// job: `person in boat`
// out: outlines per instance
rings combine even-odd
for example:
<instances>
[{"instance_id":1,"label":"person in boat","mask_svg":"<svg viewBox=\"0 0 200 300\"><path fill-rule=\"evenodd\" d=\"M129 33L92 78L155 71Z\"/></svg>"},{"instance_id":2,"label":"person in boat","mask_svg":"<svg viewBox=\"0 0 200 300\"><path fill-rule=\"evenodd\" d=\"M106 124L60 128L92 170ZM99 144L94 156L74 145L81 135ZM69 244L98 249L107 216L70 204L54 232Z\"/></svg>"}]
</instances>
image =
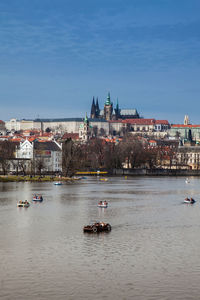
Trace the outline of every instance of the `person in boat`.
<instances>
[{"instance_id":1,"label":"person in boat","mask_svg":"<svg viewBox=\"0 0 200 300\"><path fill-rule=\"evenodd\" d=\"M190 203L194 203L194 199L192 198L190 198Z\"/></svg>"},{"instance_id":2,"label":"person in boat","mask_svg":"<svg viewBox=\"0 0 200 300\"><path fill-rule=\"evenodd\" d=\"M43 199L43 197L41 195L40 198L41 202Z\"/></svg>"}]
</instances>

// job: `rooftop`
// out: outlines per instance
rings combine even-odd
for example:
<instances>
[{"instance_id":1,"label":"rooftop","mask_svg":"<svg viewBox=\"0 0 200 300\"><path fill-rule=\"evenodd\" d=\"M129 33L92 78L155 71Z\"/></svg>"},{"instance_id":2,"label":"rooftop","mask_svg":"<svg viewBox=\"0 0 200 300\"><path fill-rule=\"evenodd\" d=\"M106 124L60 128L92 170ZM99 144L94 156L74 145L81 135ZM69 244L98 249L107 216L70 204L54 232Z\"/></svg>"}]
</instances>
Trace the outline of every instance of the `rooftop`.
<instances>
[{"instance_id":1,"label":"rooftop","mask_svg":"<svg viewBox=\"0 0 200 300\"><path fill-rule=\"evenodd\" d=\"M196 125L188 124L190 125L178 124L174 124L170 126L173 128L200 128L200 125Z\"/></svg>"},{"instance_id":2,"label":"rooftop","mask_svg":"<svg viewBox=\"0 0 200 300\"><path fill-rule=\"evenodd\" d=\"M61 150L58 145L55 142L51 141L37 142L39 141L35 142L34 143L34 149L37 150L44 150L59 151Z\"/></svg>"}]
</instances>

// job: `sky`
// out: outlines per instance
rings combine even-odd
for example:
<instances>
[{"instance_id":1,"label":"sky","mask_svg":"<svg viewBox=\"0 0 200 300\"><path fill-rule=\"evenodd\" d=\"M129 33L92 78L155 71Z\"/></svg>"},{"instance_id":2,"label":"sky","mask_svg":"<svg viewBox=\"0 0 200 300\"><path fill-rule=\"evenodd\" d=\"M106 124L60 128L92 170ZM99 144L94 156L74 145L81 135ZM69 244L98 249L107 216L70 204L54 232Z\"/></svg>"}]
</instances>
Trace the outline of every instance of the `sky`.
<instances>
[{"instance_id":1,"label":"sky","mask_svg":"<svg viewBox=\"0 0 200 300\"><path fill-rule=\"evenodd\" d=\"M199 82L200 74L200 0L194 0L31 0L0 0L0 97L1 109L0 119L6 121L12 118L22 119L84 117L85 113L89 115L93 96L98 98L102 109L109 91L114 107L118 99L120 108L125 109L136 108L140 115L146 118L166 119L171 123L183 123L184 115L188 114L192 124L200 124L200 86Z\"/></svg>"}]
</instances>

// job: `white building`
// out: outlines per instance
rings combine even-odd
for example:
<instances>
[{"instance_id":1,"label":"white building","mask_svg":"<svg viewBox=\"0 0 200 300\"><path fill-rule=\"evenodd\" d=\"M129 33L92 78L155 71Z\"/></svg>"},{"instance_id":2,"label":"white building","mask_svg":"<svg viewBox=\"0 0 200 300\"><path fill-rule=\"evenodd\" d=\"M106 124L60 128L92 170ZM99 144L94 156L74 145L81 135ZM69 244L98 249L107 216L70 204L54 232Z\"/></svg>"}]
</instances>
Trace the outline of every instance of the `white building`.
<instances>
[{"instance_id":1,"label":"white building","mask_svg":"<svg viewBox=\"0 0 200 300\"><path fill-rule=\"evenodd\" d=\"M27 140L26 140L22 142L21 141L19 147L16 151L16 158L22 158L33 159L33 143L32 143Z\"/></svg>"},{"instance_id":2,"label":"white building","mask_svg":"<svg viewBox=\"0 0 200 300\"><path fill-rule=\"evenodd\" d=\"M62 146L60 145L55 141L48 141L46 142L34 142L33 149L33 155L34 155L33 159L35 164L35 168L37 169L39 164L43 165L42 166L42 170L46 171L47 172L62 172Z\"/></svg>"},{"instance_id":3,"label":"white building","mask_svg":"<svg viewBox=\"0 0 200 300\"><path fill-rule=\"evenodd\" d=\"M5 124L7 130L12 131L27 130L25 129L41 130L45 131L48 127L52 132L58 132L62 134L66 133L64 132L71 133L79 133L79 129L84 120L83 118L63 118L61 119L45 119L25 120L21 120L11 119L10 121L6 121ZM109 124L107 121L99 119L89 119L90 123L91 123L92 127L97 127L97 129L99 133L103 131L107 136L109 133Z\"/></svg>"},{"instance_id":4,"label":"white building","mask_svg":"<svg viewBox=\"0 0 200 300\"><path fill-rule=\"evenodd\" d=\"M198 146L181 146L178 148L177 157L177 161L180 166L186 166L191 169L200 169L200 147Z\"/></svg>"},{"instance_id":5,"label":"white building","mask_svg":"<svg viewBox=\"0 0 200 300\"><path fill-rule=\"evenodd\" d=\"M62 146L55 141L37 142L39 141L29 142L28 140L24 140L26 141L20 143L19 147L16 151L16 158L21 159L30 159L32 162L32 168L34 168L34 171L37 172L39 168L39 164L43 172L62 172Z\"/></svg>"}]
</instances>

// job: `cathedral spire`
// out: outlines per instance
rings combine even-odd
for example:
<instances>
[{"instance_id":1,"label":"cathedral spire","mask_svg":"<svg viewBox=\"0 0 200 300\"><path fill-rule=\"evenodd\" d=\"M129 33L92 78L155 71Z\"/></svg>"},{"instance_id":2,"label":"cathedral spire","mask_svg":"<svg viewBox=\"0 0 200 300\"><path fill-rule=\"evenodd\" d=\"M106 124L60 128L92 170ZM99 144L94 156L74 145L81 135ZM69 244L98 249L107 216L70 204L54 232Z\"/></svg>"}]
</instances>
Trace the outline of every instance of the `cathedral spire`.
<instances>
[{"instance_id":1,"label":"cathedral spire","mask_svg":"<svg viewBox=\"0 0 200 300\"><path fill-rule=\"evenodd\" d=\"M116 110L120 110L119 109L118 97L117 99Z\"/></svg>"},{"instance_id":2,"label":"cathedral spire","mask_svg":"<svg viewBox=\"0 0 200 300\"><path fill-rule=\"evenodd\" d=\"M91 109L91 115L90 116L91 118L95 118L96 110L95 100L93 96L93 99Z\"/></svg>"},{"instance_id":3,"label":"cathedral spire","mask_svg":"<svg viewBox=\"0 0 200 300\"><path fill-rule=\"evenodd\" d=\"M117 121L120 117L120 111L119 106L118 99L117 97L117 102L115 110L115 117Z\"/></svg>"},{"instance_id":4,"label":"cathedral spire","mask_svg":"<svg viewBox=\"0 0 200 300\"><path fill-rule=\"evenodd\" d=\"M99 110L98 97L96 99L96 109Z\"/></svg>"},{"instance_id":5,"label":"cathedral spire","mask_svg":"<svg viewBox=\"0 0 200 300\"><path fill-rule=\"evenodd\" d=\"M96 99L96 108L95 115L96 113L96 118L98 118L100 113L99 105L98 100L98 96Z\"/></svg>"}]
</instances>

